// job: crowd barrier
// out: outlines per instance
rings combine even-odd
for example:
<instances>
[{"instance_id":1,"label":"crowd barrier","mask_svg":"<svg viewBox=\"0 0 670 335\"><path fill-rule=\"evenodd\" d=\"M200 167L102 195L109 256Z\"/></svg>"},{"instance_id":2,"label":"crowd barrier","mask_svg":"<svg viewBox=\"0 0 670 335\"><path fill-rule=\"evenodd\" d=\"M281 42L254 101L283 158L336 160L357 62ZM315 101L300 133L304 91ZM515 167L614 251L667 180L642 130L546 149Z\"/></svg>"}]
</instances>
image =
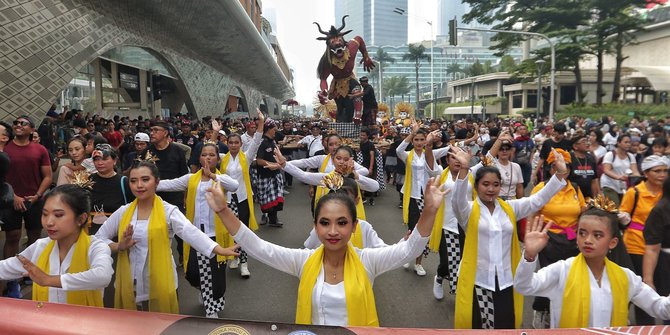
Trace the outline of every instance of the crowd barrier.
<instances>
[{"instance_id":1,"label":"crowd barrier","mask_svg":"<svg viewBox=\"0 0 670 335\"><path fill-rule=\"evenodd\" d=\"M442 329L342 327L314 326L254 321L222 319L212 319L182 315L131 311L39 302L18 299L0 298L0 334L26 335L31 334L70 335L76 334L171 335L191 334L200 335L239 335L256 334L279 335L332 335L336 334L387 335L401 334L406 335L470 334L474 333L484 335L496 334L507 335L581 335L616 335L628 334L645 335L653 335L670 334L669 326L623 327L610 328L523 330L464 330Z\"/></svg>"}]
</instances>

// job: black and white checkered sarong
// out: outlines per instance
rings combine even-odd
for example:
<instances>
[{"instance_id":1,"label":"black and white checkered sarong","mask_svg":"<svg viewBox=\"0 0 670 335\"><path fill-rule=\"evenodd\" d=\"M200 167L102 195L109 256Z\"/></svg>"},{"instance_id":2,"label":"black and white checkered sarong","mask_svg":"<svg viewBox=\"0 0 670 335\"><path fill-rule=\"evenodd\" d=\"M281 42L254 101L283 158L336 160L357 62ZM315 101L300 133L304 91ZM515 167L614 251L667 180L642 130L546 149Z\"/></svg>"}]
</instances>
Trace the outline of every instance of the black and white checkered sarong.
<instances>
[{"instance_id":1,"label":"black and white checkered sarong","mask_svg":"<svg viewBox=\"0 0 670 335\"><path fill-rule=\"evenodd\" d=\"M335 130L337 134L344 138L358 138L360 135L361 125L350 122L332 122L328 124L330 130Z\"/></svg>"},{"instance_id":2,"label":"black and white checkered sarong","mask_svg":"<svg viewBox=\"0 0 670 335\"><path fill-rule=\"evenodd\" d=\"M277 208L277 210L283 209L283 176L279 173L274 176L267 178L261 176L259 177L257 186L258 192L258 201L261 207L262 212L266 213L272 209Z\"/></svg>"},{"instance_id":3,"label":"black and white checkered sarong","mask_svg":"<svg viewBox=\"0 0 670 335\"><path fill-rule=\"evenodd\" d=\"M457 283L459 266L461 258L460 249L459 235L445 229L443 231L445 239L446 246L448 277L450 289L450 293L453 294L456 292Z\"/></svg>"},{"instance_id":4,"label":"black and white checkered sarong","mask_svg":"<svg viewBox=\"0 0 670 335\"><path fill-rule=\"evenodd\" d=\"M238 204L237 202L233 197L228 204L228 206L235 215L239 220L239 215ZM248 258L247 253L241 248L239 248L240 257L239 255L240 264L241 263L246 263Z\"/></svg>"},{"instance_id":5,"label":"black and white checkered sarong","mask_svg":"<svg viewBox=\"0 0 670 335\"><path fill-rule=\"evenodd\" d=\"M480 311L483 329L494 329L494 307L493 292L475 285L475 293Z\"/></svg>"},{"instance_id":6,"label":"black and white checkered sarong","mask_svg":"<svg viewBox=\"0 0 670 335\"><path fill-rule=\"evenodd\" d=\"M210 260L207 256L203 255L198 252L197 257L198 266L200 274L200 288L207 315L208 314L214 314L224 309L225 303L225 297L221 296L218 299L214 297L212 274L212 270L210 264Z\"/></svg>"}]
</instances>

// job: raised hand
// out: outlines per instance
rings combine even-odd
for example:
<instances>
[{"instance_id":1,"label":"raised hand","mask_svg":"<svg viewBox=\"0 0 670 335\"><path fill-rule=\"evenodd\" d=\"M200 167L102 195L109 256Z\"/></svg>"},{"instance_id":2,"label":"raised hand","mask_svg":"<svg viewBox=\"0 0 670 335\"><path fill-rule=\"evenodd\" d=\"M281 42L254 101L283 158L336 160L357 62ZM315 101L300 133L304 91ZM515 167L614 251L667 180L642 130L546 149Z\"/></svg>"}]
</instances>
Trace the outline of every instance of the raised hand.
<instances>
[{"instance_id":1,"label":"raised hand","mask_svg":"<svg viewBox=\"0 0 670 335\"><path fill-rule=\"evenodd\" d=\"M441 139L441 137L440 130L436 130L429 133L426 139L427 144L430 145L434 143L439 139Z\"/></svg>"},{"instance_id":2,"label":"raised hand","mask_svg":"<svg viewBox=\"0 0 670 335\"><path fill-rule=\"evenodd\" d=\"M37 266L29 260L21 255L17 255L17 257L21 262L26 272L24 275L30 277L31 280L38 285L46 287L51 286L59 286L61 285L56 285L55 281L59 282L58 277L49 275L43 271Z\"/></svg>"},{"instance_id":3,"label":"raised hand","mask_svg":"<svg viewBox=\"0 0 670 335\"><path fill-rule=\"evenodd\" d=\"M274 151L273 155L277 163L283 167L284 166L285 166L287 160L286 159L281 152L282 151L278 148L275 148Z\"/></svg>"},{"instance_id":4,"label":"raised hand","mask_svg":"<svg viewBox=\"0 0 670 335\"><path fill-rule=\"evenodd\" d=\"M526 230L524 242L525 250L524 254L527 261L534 260L540 251L544 249L548 243L549 238L547 231L551 225L550 221L545 224L543 215L538 215L533 221L526 225Z\"/></svg>"},{"instance_id":5,"label":"raised hand","mask_svg":"<svg viewBox=\"0 0 670 335\"><path fill-rule=\"evenodd\" d=\"M455 158L461 165L461 166L466 168L469 167L469 163L471 159L471 154L467 152L459 147L455 145L451 145L451 147L448 153L451 157Z\"/></svg>"},{"instance_id":6,"label":"raised hand","mask_svg":"<svg viewBox=\"0 0 670 335\"><path fill-rule=\"evenodd\" d=\"M118 250L120 251L124 251L135 245L137 241L133 239L134 229L132 225L128 225L118 243Z\"/></svg>"},{"instance_id":7,"label":"raised hand","mask_svg":"<svg viewBox=\"0 0 670 335\"><path fill-rule=\"evenodd\" d=\"M280 170L284 167L278 163L272 162L267 162L267 164L263 167L266 169L274 171L276 170Z\"/></svg>"},{"instance_id":8,"label":"raised hand","mask_svg":"<svg viewBox=\"0 0 670 335\"><path fill-rule=\"evenodd\" d=\"M445 189L439 185L439 178L430 178L425 189L424 196L424 210L428 209L429 210L437 211L443 200L445 195L449 193L451 189Z\"/></svg>"},{"instance_id":9,"label":"raised hand","mask_svg":"<svg viewBox=\"0 0 670 335\"><path fill-rule=\"evenodd\" d=\"M222 126L217 120L213 119L212 119L211 123L213 132L211 133L216 134L213 136L217 136L222 128Z\"/></svg>"},{"instance_id":10,"label":"raised hand","mask_svg":"<svg viewBox=\"0 0 670 335\"><path fill-rule=\"evenodd\" d=\"M257 109L256 111L258 115L258 120L259 124L260 124L264 123L265 119L265 117L263 113L262 113L260 109Z\"/></svg>"},{"instance_id":11,"label":"raised hand","mask_svg":"<svg viewBox=\"0 0 670 335\"><path fill-rule=\"evenodd\" d=\"M227 208L227 205L225 195L218 179L207 191L205 195L208 204L212 210L216 213L220 212Z\"/></svg>"},{"instance_id":12,"label":"raised hand","mask_svg":"<svg viewBox=\"0 0 670 335\"><path fill-rule=\"evenodd\" d=\"M556 173L560 179L564 179L567 175L568 171L565 159L564 159L563 155L559 154L556 150L552 148L552 152L555 158L555 162L552 164L555 164ZM564 177L562 178L559 177Z\"/></svg>"},{"instance_id":13,"label":"raised hand","mask_svg":"<svg viewBox=\"0 0 670 335\"><path fill-rule=\"evenodd\" d=\"M205 160L205 162L201 169L202 171L202 175L207 177L208 178L212 179L216 179L216 175L215 174L211 172L211 169L208 163Z\"/></svg>"}]
</instances>

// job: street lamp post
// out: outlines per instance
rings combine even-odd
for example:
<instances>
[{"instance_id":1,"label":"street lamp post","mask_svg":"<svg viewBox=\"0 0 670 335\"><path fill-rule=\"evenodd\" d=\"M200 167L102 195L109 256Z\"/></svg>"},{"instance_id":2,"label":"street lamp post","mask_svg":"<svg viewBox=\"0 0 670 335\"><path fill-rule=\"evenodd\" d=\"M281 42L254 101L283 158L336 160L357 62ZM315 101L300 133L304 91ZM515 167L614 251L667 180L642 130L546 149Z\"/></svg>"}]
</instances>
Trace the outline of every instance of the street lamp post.
<instances>
[{"instance_id":1,"label":"street lamp post","mask_svg":"<svg viewBox=\"0 0 670 335\"><path fill-rule=\"evenodd\" d=\"M474 114L474 98L475 100L474 89L475 79L474 76L471 80L470 94L471 96L471 118L473 118Z\"/></svg>"},{"instance_id":2,"label":"street lamp post","mask_svg":"<svg viewBox=\"0 0 670 335\"><path fill-rule=\"evenodd\" d=\"M545 60L540 59L535 62L535 63L537 67L537 76L538 82L537 95L536 100L537 98L536 119L536 125L539 121L540 113L540 109L542 105L542 98L541 94L542 82L542 72L545 64Z\"/></svg>"},{"instance_id":3,"label":"street lamp post","mask_svg":"<svg viewBox=\"0 0 670 335\"><path fill-rule=\"evenodd\" d=\"M434 93L433 88L434 82L433 63L434 65L433 56L434 56L433 51L434 51L433 46L433 22L422 17L411 15L425 20L430 27L430 69L431 75L430 73L431 91L431 119L434 119L435 115ZM393 12L399 15L405 15L410 16L406 12L406 10L395 6ZM417 101L417 109L419 105L419 101Z\"/></svg>"}]
</instances>

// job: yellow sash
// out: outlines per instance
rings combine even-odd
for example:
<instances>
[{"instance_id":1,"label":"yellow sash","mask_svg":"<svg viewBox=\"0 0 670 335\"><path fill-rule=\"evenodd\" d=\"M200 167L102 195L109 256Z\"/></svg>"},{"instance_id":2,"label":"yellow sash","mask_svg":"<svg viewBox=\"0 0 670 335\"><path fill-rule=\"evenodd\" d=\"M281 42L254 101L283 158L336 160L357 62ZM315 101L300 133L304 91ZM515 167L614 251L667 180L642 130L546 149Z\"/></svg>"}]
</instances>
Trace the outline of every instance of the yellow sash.
<instances>
[{"instance_id":1,"label":"yellow sash","mask_svg":"<svg viewBox=\"0 0 670 335\"><path fill-rule=\"evenodd\" d=\"M590 280L589 271L584 257L580 252L574 259L569 271L564 290L562 310L559 325L560 328L582 328L589 327L590 301ZM624 270L616 264L605 258L605 268L611 285L613 306L612 307L610 326L615 327L622 326L626 326L628 321L628 278Z\"/></svg>"},{"instance_id":2,"label":"yellow sash","mask_svg":"<svg viewBox=\"0 0 670 335\"><path fill-rule=\"evenodd\" d=\"M348 322L348 326L379 326L374 295L370 281L366 271L356 252L352 246L348 245L344 262L344 283ZM318 277L323 267L324 247L322 245L309 257L304 265L299 285L298 292L296 314L296 324L312 324L312 293Z\"/></svg>"},{"instance_id":3,"label":"yellow sash","mask_svg":"<svg viewBox=\"0 0 670 335\"><path fill-rule=\"evenodd\" d=\"M258 229L258 225L255 216L253 198L253 192L251 187L249 170L249 166L247 161L244 152L240 151L238 154L239 158L239 162L242 170L242 175L244 180L245 188L247 195L247 201L249 209L249 228L254 231ZM227 166L229 162L231 157L230 153L227 153L223 158L219 169L222 174L226 173Z\"/></svg>"},{"instance_id":4,"label":"yellow sash","mask_svg":"<svg viewBox=\"0 0 670 335\"><path fill-rule=\"evenodd\" d=\"M153 207L149 218L148 229L148 253L149 289L149 311L158 312L178 314L179 310L173 273L173 263L164 206L160 197L154 196ZM115 290L115 308L136 310L136 304L128 250L118 252L117 258ZM120 239L132 219L137 206L137 198L128 207L123 215L119 224L118 236Z\"/></svg>"},{"instance_id":5,"label":"yellow sash","mask_svg":"<svg viewBox=\"0 0 670 335\"><path fill-rule=\"evenodd\" d=\"M402 207L403 215L403 222L408 225L409 209L409 204L411 195L412 183L412 168L411 164L414 156L415 150L413 149L409 152L406 164L405 169L403 201L402 200L403 209ZM422 154L424 151L422 149Z\"/></svg>"},{"instance_id":6,"label":"yellow sash","mask_svg":"<svg viewBox=\"0 0 670 335\"><path fill-rule=\"evenodd\" d=\"M474 201L466 232L466 236L463 257L461 261L457 286L455 309L455 329L472 329L472 304L477 302L473 298L473 294L477 269L478 253L478 233L480 214L480 206L478 201ZM499 204L507 215L513 227L511 251L511 265L512 273L514 276L521 256L520 246L517 236L516 217L511 206L502 199L498 199ZM515 327L518 328L521 326L523 307L523 296L514 290L514 301Z\"/></svg>"},{"instance_id":7,"label":"yellow sash","mask_svg":"<svg viewBox=\"0 0 670 335\"><path fill-rule=\"evenodd\" d=\"M366 220L366 216L364 207L362 201L362 197L359 186L358 193L358 200L356 206L357 218L361 220ZM313 205L315 209L317 203L321 197L325 196L329 191L327 188L319 185L316 185L315 196ZM325 173L326 168L328 162L330 158L330 155L327 155L322 163L321 167L319 169L319 173ZM363 246L354 245L360 248Z\"/></svg>"},{"instance_id":8,"label":"yellow sash","mask_svg":"<svg viewBox=\"0 0 670 335\"><path fill-rule=\"evenodd\" d=\"M88 252L90 247L91 239L84 229L81 229L79 236L75 244L68 273L78 273L90 270L88 256ZM103 307L102 290L83 290L81 291L67 291L67 303L70 304L97 307ZM51 240L47 245L40 255L37 261L37 267L46 273L50 273L50 268L49 259L55 245L55 241ZM32 293L34 301L49 301L49 288L33 283Z\"/></svg>"},{"instance_id":9,"label":"yellow sash","mask_svg":"<svg viewBox=\"0 0 670 335\"><path fill-rule=\"evenodd\" d=\"M186 217L191 223L195 225L194 219L195 211L195 201L197 189L202 177L202 170L200 170L189 177L186 199ZM217 243L223 247L226 248L234 245L234 241L220 219L218 215L214 214L215 224L215 238ZM183 263L184 271L186 272L191 249L189 244L184 241L183 246L183 251L184 259ZM233 256L223 256L217 255L217 261L220 263L233 258ZM221 174L217 169L216 174Z\"/></svg>"},{"instance_id":10,"label":"yellow sash","mask_svg":"<svg viewBox=\"0 0 670 335\"><path fill-rule=\"evenodd\" d=\"M430 237L429 243L429 247L432 252L438 252L442 236L442 230L444 218L444 214L445 208L444 201L442 201L438 210ZM446 168L442 173L440 178L439 185L444 185L448 177L449 173L449 168ZM474 178L472 174L468 174L468 178L470 183L472 187L473 202L476 198L476 190L474 186Z\"/></svg>"}]
</instances>

